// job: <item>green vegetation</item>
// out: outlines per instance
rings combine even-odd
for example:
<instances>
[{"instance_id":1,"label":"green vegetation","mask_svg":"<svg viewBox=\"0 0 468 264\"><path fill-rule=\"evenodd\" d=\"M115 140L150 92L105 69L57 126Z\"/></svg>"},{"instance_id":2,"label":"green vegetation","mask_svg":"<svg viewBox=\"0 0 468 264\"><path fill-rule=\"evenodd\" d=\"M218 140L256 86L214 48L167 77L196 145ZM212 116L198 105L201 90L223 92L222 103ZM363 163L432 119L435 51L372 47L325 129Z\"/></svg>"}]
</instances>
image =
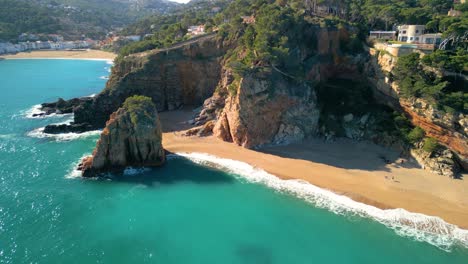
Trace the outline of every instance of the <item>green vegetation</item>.
<instances>
[{"instance_id":1,"label":"green vegetation","mask_svg":"<svg viewBox=\"0 0 468 264\"><path fill-rule=\"evenodd\" d=\"M423 139L425 135L425 131L422 128L418 127L414 127L407 135L407 139L409 142L414 144L415 143L419 142Z\"/></svg>"},{"instance_id":2,"label":"green vegetation","mask_svg":"<svg viewBox=\"0 0 468 264\"><path fill-rule=\"evenodd\" d=\"M32 2L24 0L0 0L0 40L8 40L15 39L23 32L45 33L52 34L62 29L58 19L51 14L49 14L47 9L40 6Z\"/></svg>"},{"instance_id":3,"label":"green vegetation","mask_svg":"<svg viewBox=\"0 0 468 264\"><path fill-rule=\"evenodd\" d=\"M398 59L396 66L393 71L393 76L400 87L402 96L408 98L423 98L440 109L449 112L457 111L467 113L468 111L468 94L464 85L453 85L448 81L444 80L434 72L425 70L418 53L413 53L406 56L403 56ZM455 68L467 63L462 60L458 63L457 59L451 60L446 58L444 62L441 58L446 52L437 52L434 56L429 55L429 59L424 59L423 62L437 65L443 64L445 66L451 64Z\"/></svg>"},{"instance_id":4,"label":"green vegetation","mask_svg":"<svg viewBox=\"0 0 468 264\"><path fill-rule=\"evenodd\" d=\"M176 7L176 3L159 0L145 0L143 8L137 8L131 1L111 0L0 0L0 40L15 42L21 33L42 34L61 34L67 39L80 39L83 35L93 38L104 38L107 32L126 25L133 22L142 16L157 12L164 12ZM154 9L150 8L154 5Z\"/></svg>"},{"instance_id":5,"label":"green vegetation","mask_svg":"<svg viewBox=\"0 0 468 264\"><path fill-rule=\"evenodd\" d=\"M385 134L389 135L394 138L401 140L405 144L411 144L415 143L419 136L420 131L414 127L404 114L394 111L382 105L378 112L374 112L376 117L376 125L375 123L376 131L380 134Z\"/></svg>"},{"instance_id":6,"label":"green vegetation","mask_svg":"<svg viewBox=\"0 0 468 264\"><path fill-rule=\"evenodd\" d=\"M437 140L429 137L424 139L423 147L422 149L427 152L430 153L431 153L437 150L440 146Z\"/></svg>"},{"instance_id":7,"label":"green vegetation","mask_svg":"<svg viewBox=\"0 0 468 264\"><path fill-rule=\"evenodd\" d=\"M452 71L457 73L461 73L464 71L468 71L468 51L460 48L455 51L437 50L432 53L425 56L420 61L425 65L436 68L442 70Z\"/></svg>"},{"instance_id":8,"label":"green vegetation","mask_svg":"<svg viewBox=\"0 0 468 264\"><path fill-rule=\"evenodd\" d=\"M211 32L215 24L214 19L216 14L212 12L212 7L224 8L227 4L229 0L220 0L216 1L197 1L184 7L177 11L170 14L151 16L143 19L124 28L119 34L124 35L150 35L141 41L129 44L123 47L114 47L113 51L119 53L120 58L131 54L158 48L165 48L182 41L189 39L187 35L187 30L190 26L199 25L205 25L205 32Z\"/></svg>"},{"instance_id":9,"label":"green vegetation","mask_svg":"<svg viewBox=\"0 0 468 264\"><path fill-rule=\"evenodd\" d=\"M406 56L403 56L397 60L397 64L393 72L393 74L400 87L402 95L407 98L411 97L424 98L434 103L441 95L443 90L448 84L444 82L433 73L424 71L420 62L420 55L417 53L413 53Z\"/></svg>"},{"instance_id":10,"label":"green vegetation","mask_svg":"<svg viewBox=\"0 0 468 264\"><path fill-rule=\"evenodd\" d=\"M153 120L153 114L155 106L151 98L144 96L139 95L135 95L126 99L123 105L123 108L130 113L131 123L136 126L138 124L144 121Z\"/></svg>"}]
</instances>

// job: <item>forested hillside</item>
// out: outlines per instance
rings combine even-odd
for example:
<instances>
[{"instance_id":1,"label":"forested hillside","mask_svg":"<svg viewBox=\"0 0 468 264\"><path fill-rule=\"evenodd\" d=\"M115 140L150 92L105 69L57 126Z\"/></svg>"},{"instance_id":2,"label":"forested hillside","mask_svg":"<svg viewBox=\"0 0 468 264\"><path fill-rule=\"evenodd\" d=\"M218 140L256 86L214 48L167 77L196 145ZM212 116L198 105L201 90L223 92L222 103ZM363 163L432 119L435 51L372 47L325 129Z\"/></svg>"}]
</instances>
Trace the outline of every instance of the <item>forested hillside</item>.
<instances>
[{"instance_id":1,"label":"forested hillside","mask_svg":"<svg viewBox=\"0 0 468 264\"><path fill-rule=\"evenodd\" d=\"M0 40L9 41L15 41L19 34L23 33L40 34L57 33L63 35L68 39L77 39L84 35L88 37L97 38L104 37L107 32L114 29L125 26L145 16L153 14L163 14L169 12L179 5L176 3L163 0L147 0L143 1L137 0L0 0Z\"/></svg>"}]
</instances>

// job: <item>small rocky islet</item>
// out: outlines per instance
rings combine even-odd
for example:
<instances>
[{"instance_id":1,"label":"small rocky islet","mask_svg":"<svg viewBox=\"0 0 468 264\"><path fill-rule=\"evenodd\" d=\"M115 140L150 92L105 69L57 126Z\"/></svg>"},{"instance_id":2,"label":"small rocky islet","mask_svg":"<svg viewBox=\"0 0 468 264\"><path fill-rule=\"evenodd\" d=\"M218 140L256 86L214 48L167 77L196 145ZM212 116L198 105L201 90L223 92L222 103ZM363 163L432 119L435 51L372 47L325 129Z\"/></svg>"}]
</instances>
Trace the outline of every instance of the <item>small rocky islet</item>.
<instances>
[{"instance_id":1,"label":"small rocky islet","mask_svg":"<svg viewBox=\"0 0 468 264\"><path fill-rule=\"evenodd\" d=\"M94 177L106 172L119 172L130 166L141 167L157 167L163 165L165 161L165 152L162 146L162 131L160 122L156 107L150 98L142 96L133 96L128 98L120 108L110 116L103 131L92 155L83 159L78 168L82 173L82 177Z\"/></svg>"}]
</instances>

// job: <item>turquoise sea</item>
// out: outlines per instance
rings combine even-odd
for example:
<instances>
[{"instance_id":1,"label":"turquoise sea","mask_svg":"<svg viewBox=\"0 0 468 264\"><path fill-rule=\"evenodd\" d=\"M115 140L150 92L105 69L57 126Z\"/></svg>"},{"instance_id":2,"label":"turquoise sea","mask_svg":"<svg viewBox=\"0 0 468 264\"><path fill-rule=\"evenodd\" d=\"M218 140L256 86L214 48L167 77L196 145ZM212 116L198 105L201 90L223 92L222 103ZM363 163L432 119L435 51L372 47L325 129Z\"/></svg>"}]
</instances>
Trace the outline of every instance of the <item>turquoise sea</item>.
<instances>
[{"instance_id":1,"label":"turquoise sea","mask_svg":"<svg viewBox=\"0 0 468 264\"><path fill-rule=\"evenodd\" d=\"M97 139L98 133L89 133L79 136L71 134L45 138L40 129L48 124L68 121L72 116L59 116L44 118L27 118L33 106L46 101L54 101L59 97L68 98L91 95L103 89L110 65L103 61L55 60L4 60L0 65L0 263L282 263L468 263L468 251L461 240L468 238L467 233L437 219L409 213L402 210L381 210L353 202L345 198L300 182L286 182L241 163L198 154L171 157L164 168L149 170L130 170L118 180L86 180L73 176L73 169L82 156L91 153ZM445 234L441 236L422 231L421 226L431 226Z\"/></svg>"}]
</instances>

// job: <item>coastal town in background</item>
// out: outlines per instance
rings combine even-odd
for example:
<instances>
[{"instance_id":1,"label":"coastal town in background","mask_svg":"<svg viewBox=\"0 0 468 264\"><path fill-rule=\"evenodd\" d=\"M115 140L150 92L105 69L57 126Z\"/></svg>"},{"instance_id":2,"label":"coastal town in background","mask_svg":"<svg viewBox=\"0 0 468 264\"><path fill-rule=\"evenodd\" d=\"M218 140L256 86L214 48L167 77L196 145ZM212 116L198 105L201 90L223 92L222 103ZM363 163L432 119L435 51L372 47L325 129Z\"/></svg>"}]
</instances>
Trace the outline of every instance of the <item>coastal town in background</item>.
<instances>
[{"instance_id":1,"label":"coastal town in background","mask_svg":"<svg viewBox=\"0 0 468 264\"><path fill-rule=\"evenodd\" d=\"M24 33L18 36L16 42L0 42L0 55L12 54L42 50L46 51L49 50L77 50L94 49L111 51L113 46L123 46L130 43L152 38L155 35L149 32L139 35L120 35L121 28L115 28L115 30L109 32L101 39L94 39L84 36L79 40L70 40L58 34L46 34ZM444 39L442 33L432 32L427 29L425 25L393 25L393 30L372 30L369 32L368 39L374 46L387 51L396 56L406 55L412 52L418 51L429 53L435 50L443 43ZM218 27L210 27L208 31L205 24L193 25L186 28L186 39L206 34L218 30ZM317 14L327 15L331 12L329 7L319 5L317 9ZM255 15L249 16L241 16L243 23L248 24L255 23ZM447 15L453 17L459 17L463 13L457 10L450 9ZM210 12L215 15L223 10L218 6L212 6ZM63 7L70 10L75 10L77 7L69 6ZM455 0L454 3L465 3L467 0ZM154 25L149 28L153 29Z\"/></svg>"}]
</instances>

